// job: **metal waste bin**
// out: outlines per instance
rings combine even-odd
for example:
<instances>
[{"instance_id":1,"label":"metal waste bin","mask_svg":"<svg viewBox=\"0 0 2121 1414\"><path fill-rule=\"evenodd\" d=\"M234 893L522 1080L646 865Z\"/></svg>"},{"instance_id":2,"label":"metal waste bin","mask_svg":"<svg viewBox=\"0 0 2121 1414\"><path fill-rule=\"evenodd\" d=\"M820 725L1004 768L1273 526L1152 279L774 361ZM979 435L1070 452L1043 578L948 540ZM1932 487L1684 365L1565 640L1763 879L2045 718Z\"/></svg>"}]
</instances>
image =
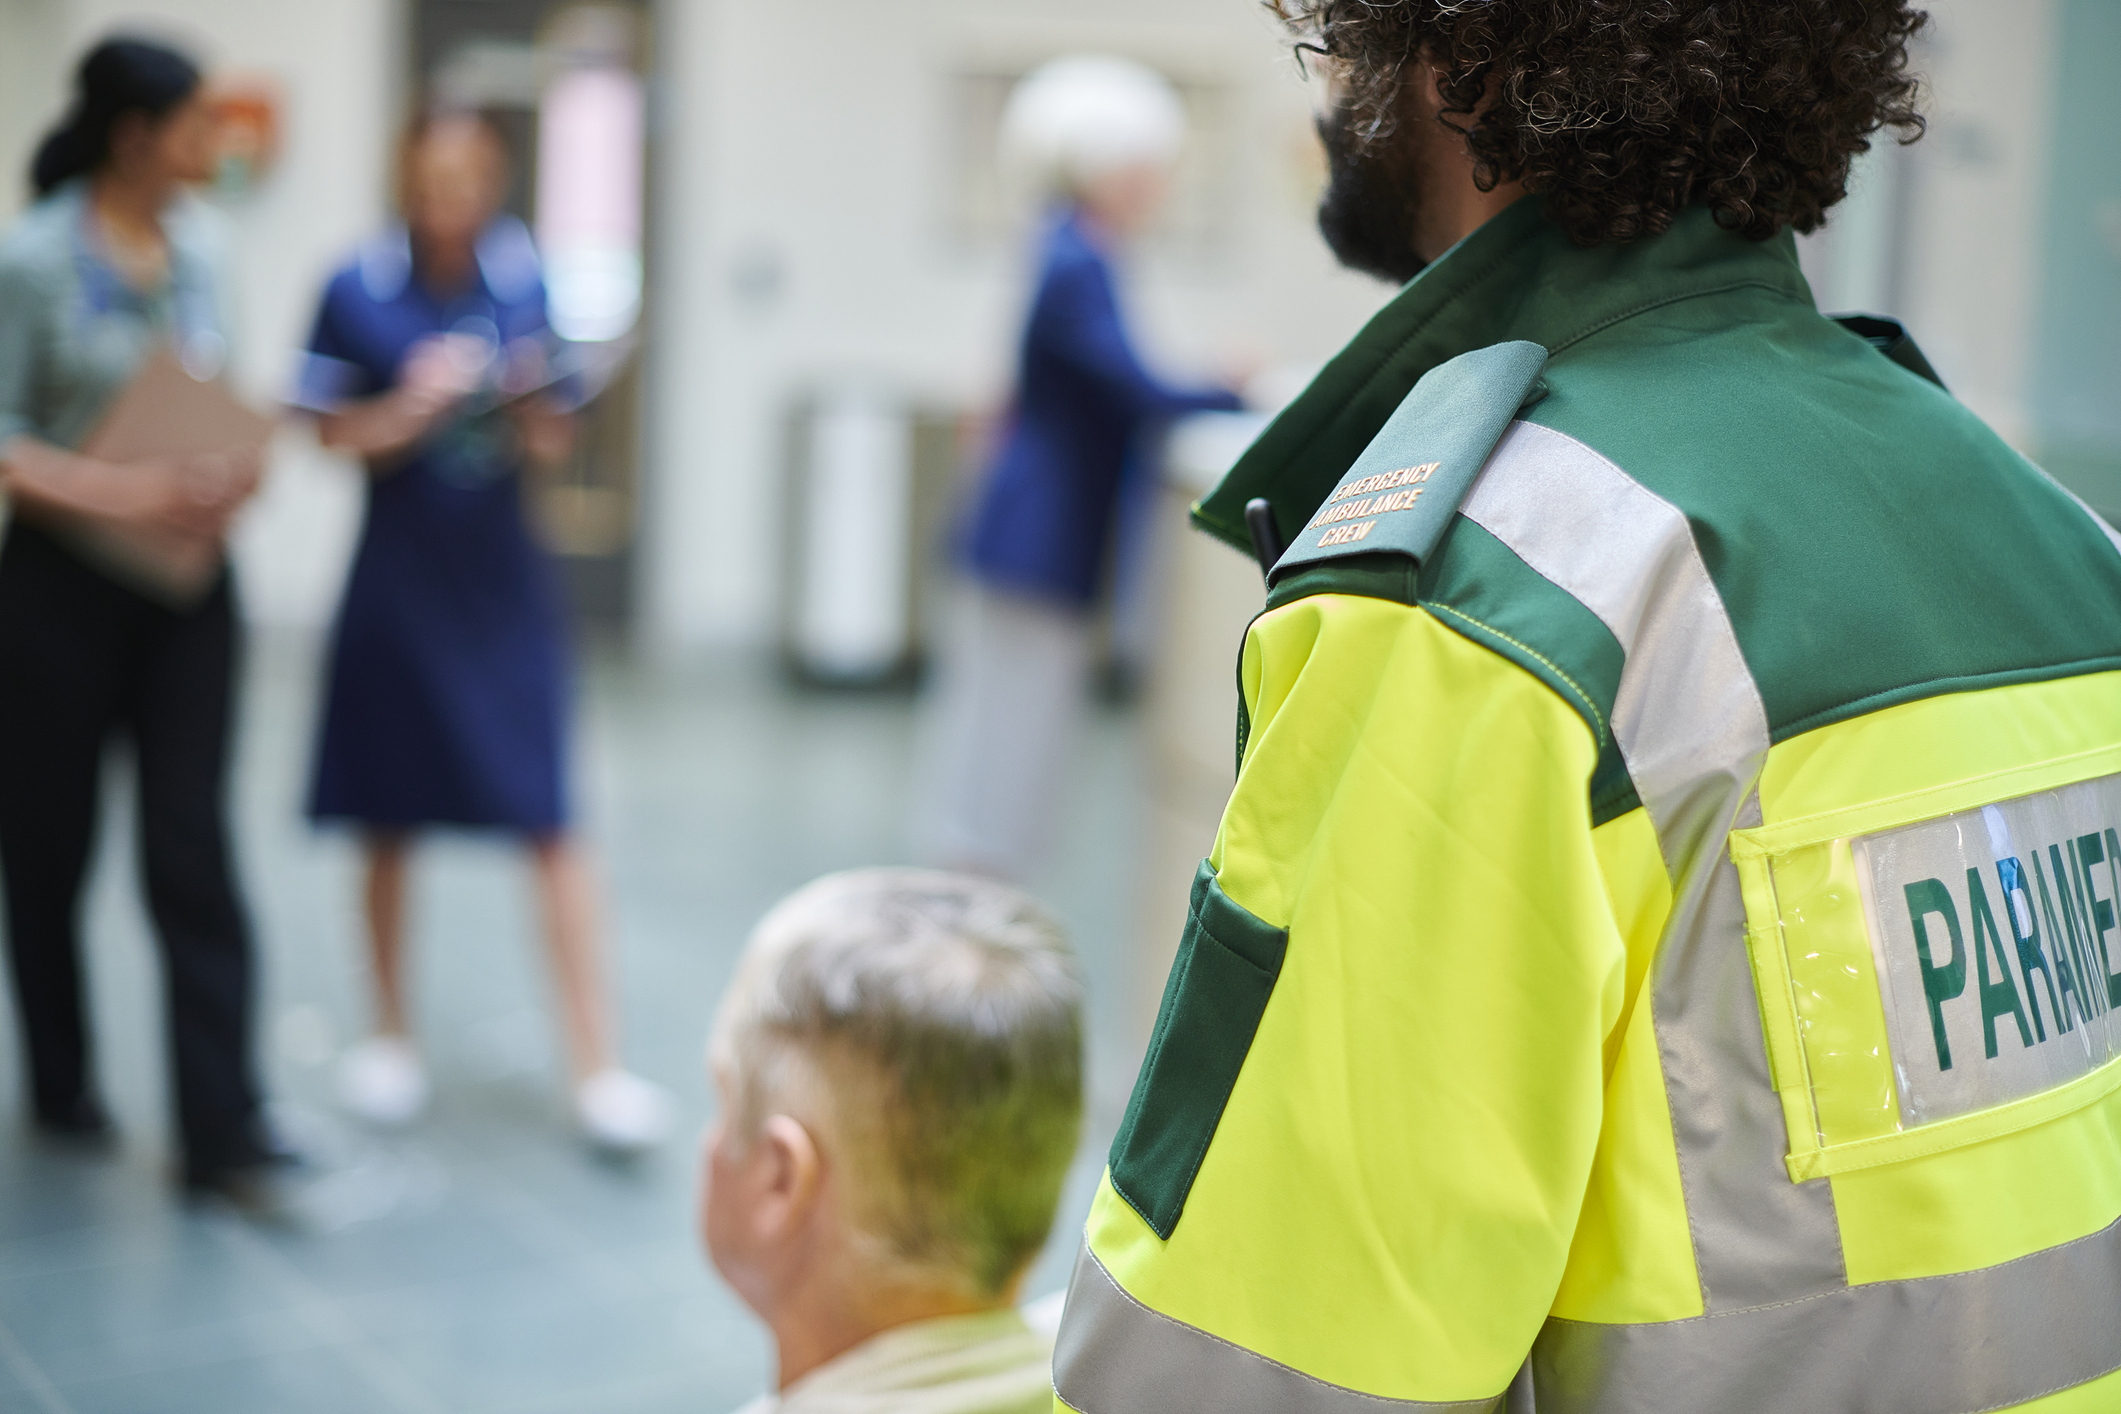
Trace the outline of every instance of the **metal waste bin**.
<instances>
[{"instance_id":1,"label":"metal waste bin","mask_svg":"<svg viewBox=\"0 0 2121 1414\"><path fill-rule=\"evenodd\" d=\"M943 527L969 434L966 416L952 409L915 403L881 379L847 378L827 383L795 402L789 424L780 633L784 661L800 680L819 685L858 687L910 681L931 638L926 621L933 613Z\"/></svg>"},{"instance_id":2,"label":"metal waste bin","mask_svg":"<svg viewBox=\"0 0 2121 1414\"><path fill-rule=\"evenodd\" d=\"M890 678L907 664L913 640L910 559L912 552L912 414L905 402L879 386L852 382L825 387L798 413L793 447L790 564L784 638L788 659L802 677L830 683L864 683Z\"/></svg>"}]
</instances>

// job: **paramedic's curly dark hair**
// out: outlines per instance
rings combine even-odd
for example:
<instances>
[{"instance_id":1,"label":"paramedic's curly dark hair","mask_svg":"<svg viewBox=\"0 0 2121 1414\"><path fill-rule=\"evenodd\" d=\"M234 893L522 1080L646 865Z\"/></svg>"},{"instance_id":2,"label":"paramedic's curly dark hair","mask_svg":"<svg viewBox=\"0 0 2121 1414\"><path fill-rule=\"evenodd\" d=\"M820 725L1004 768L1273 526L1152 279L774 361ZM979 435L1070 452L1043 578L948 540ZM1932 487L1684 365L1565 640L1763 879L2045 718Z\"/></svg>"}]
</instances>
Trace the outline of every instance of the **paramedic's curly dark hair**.
<instances>
[{"instance_id":1,"label":"paramedic's curly dark hair","mask_svg":"<svg viewBox=\"0 0 2121 1414\"><path fill-rule=\"evenodd\" d=\"M1265 0L1312 53L1322 51L1344 86L1355 138L1365 147L1389 140L1399 120L1403 73L1418 55L1437 66L1444 106L1438 120L1465 135L1482 190L1518 177L1547 198L1548 215L1580 246L1661 233L1688 203L1706 203L1724 228L1761 240L1785 226L1810 232L1845 191L1851 161L1882 128L1910 143L1923 132L1907 45L1928 15L1898 0L1321 0ZM1495 105L1475 117L1492 85Z\"/></svg>"}]
</instances>

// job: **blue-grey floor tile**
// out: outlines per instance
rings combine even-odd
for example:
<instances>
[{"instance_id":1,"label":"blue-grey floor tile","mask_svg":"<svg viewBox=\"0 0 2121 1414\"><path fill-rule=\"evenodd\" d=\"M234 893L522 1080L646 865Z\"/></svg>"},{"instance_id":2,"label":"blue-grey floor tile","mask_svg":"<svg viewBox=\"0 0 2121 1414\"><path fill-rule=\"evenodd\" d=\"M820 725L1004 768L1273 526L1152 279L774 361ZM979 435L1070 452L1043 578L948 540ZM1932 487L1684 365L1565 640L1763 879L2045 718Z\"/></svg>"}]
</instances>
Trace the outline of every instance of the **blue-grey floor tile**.
<instances>
[{"instance_id":1,"label":"blue-grey floor tile","mask_svg":"<svg viewBox=\"0 0 2121 1414\"><path fill-rule=\"evenodd\" d=\"M589 1409L601 1408L599 1393L653 1381L701 1383L738 1368L763 1368L764 1342L752 1324L734 1318L719 1302L677 1301L658 1293L617 1301L516 1300L456 1307L408 1330L375 1341L376 1347L452 1407L474 1414L540 1407Z\"/></svg>"},{"instance_id":2,"label":"blue-grey floor tile","mask_svg":"<svg viewBox=\"0 0 2121 1414\"><path fill-rule=\"evenodd\" d=\"M552 1262L523 1265L454 1279L402 1285L338 1299L334 1304L365 1340L418 1342L442 1337L466 1324L531 1327L562 1322L613 1304L650 1299L668 1301L672 1296L659 1286L631 1276L584 1265Z\"/></svg>"},{"instance_id":3,"label":"blue-grey floor tile","mask_svg":"<svg viewBox=\"0 0 2121 1414\"><path fill-rule=\"evenodd\" d=\"M755 1398L765 1387L759 1381L733 1380L708 1380L692 1377L677 1380L645 1379L595 1391L592 1407L600 1414L731 1414ZM584 1406L571 1394L560 1401L527 1403L510 1414L573 1414Z\"/></svg>"},{"instance_id":4,"label":"blue-grey floor tile","mask_svg":"<svg viewBox=\"0 0 2121 1414\"><path fill-rule=\"evenodd\" d=\"M369 1414L438 1414L448 1406L396 1393L387 1385L380 1385L342 1352L328 1349L275 1353L141 1373L118 1373L59 1384L58 1391L74 1414Z\"/></svg>"},{"instance_id":5,"label":"blue-grey floor tile","mask_svg":"<svg viewBox=\"0 0 2121 1414\"><path fill-rule=\"evenodd\" d=\"M541 949L520 852L503 841L458 835L427 840L415 859L412 947L415 1018L437 1082L433 1111L407 1133L377 1136L335 1115L330 1060L368 1025L355 841L298 818L314 726L317 645L265 639L251 661L235 796L236 826L262 954L261 1056L283 1119L324 1162L323 1221L301 1235L254 1230L188 1208L172 1194L158 966L136 897L126 790L113 789L85 914L100 1083L125 1132L116 1156L88 1162L17 1142L20 1082L12 1020L0 1010L0 1320L56 1371L68 1411L229 1414L578 1414L718 1414L763 1388L771 1352L762 1330L710 1271L695 1231L698 1137L714 1111L702 1055L715 1004L754 919L781 894L827 869L905 861L916 725L910 697L792 693L761 664L736 658L677 674L591 660L582 705L581 828L603 871L627 1061L672 1092L679 1125L667 1149L636 1165L608 1165L588 1155L569 1125ZM1090 1096L1083 1149L1029 1292L1063 1284L1133 1070L1120 989L1130 984L1135 747L1128 720L1100 712L1088 720L1053 862L1036 886L1076 936L1090 998ZM0 1361L0 1412L27 1397Z\"/></svg>"},{"instance_id":6,"label":"blue-grey floor tile","mask_svg":"<svg viewBox=\"0 0 2121 1414\"><path fill-rule=\"evenodd\" d=\"M430 1212L358 1225L341 1232L320 1235L268 1233L262 1235L288 1267L326 1295L341 1298L381 1292L432 1281L538 1269L538 1253L482 1210L476 1193L456 1193L445 1206Z\"/></svg>"},{"instance_id":7,"label":"blue-grey floor tile","mask_svg":"<svg viewBox=\"0 0 2121 1414\"><path fill-rule=\"evenodd\" d=\"M21 1274L0 1269L0 1317L23 1351L56 1382L118 1372L143 1371L304 1347L317 1343L317 1334L288 1312L281 1295L260 1283L255 1272L235 1254L189 1243L176 1252L115 1263Z\"/></svg>"},{"instance_id":8,"label":"blue-grey floor tile","mask_svg":"<svg viewBox=\"0 0 2121 1414\"><path fill-rule=\"evenodd\" d=\"M122 1378L150 1380L154 1377L206 1370L208 1374L254 1360L313 1350L334 1343L303 1321L280 1312L219 1320L193 1320L162 1327L153 1319L132 1323L122 1309L76 1339L36 1351L37 1368L63 1389L77 1382Z\"/></svg>"},{"instance_id":9,"label":"blue-grey floor tile","mask_svg":"<svg viewBox=\"0 0 2121 1414\"><path fill-rule=\"evenodd\" d=\"M125 1227L167 1222L171 1209L168 1176L156 1153L128 1149L106 1154L85 1154L54 1147L27 1137L18 1142L12 1134L0 1141L0 1252L10 1243L95 1228Z\"/></svg>"},{"instance_id":10,"label":"blue-grey floor tile","mask_svg":"<svg viewBox=\"0 0 2121 1414\"><path fill-rule=\"evenodd\" d=\"M69 1414L62 1398L40 1371L33 1368L23 1369L4 1350L0 1350L0 1414Z\"/></svg>"}]
</instances>

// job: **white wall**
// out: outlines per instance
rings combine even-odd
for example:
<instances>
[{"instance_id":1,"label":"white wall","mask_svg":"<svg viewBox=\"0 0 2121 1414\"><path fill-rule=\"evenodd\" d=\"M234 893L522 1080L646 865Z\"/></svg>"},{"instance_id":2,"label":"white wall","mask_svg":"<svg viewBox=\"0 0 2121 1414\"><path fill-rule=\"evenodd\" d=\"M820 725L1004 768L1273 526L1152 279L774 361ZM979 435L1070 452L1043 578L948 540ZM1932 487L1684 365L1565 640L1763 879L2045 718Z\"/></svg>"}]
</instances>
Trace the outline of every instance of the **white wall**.
<instances>
[{"instance_id":1,"label":"white wall","mask_svg":"<svg viewBox=\"0 0 2121 1414\"><path fill-rule=\"evenodd\" d=\"M891 6L831 0L792 10L764 0L663 0L659 10L658 228L651 288L651 371L642 568L643 636L660 648L763 639L771 630L777 593L782 423L798 392L840 372L879 375L923 399L956 406L1002 396L1025 275L1015 248L965 249L950 233L951 77L964 65L1023 65L1067 48L1118 48L1189 79L1232 86L1243 151L1228 205L1230 233L1206 261L1148 260L1135 272L1137 320L1147 346L1172 370L1204 369L1235 344L1277 359L1323 359L1387 294L1383 287L1334 270L1311 229L1306 96L1279 37L1248 0L1084 0L1059 20L1037 0L935 0ZM276 391L329 265L384 214L386 148L401 85L396 0L0 0L0 78L29 75L0 98L0 163L18 164L59 105L60 77L85 44L117 23L145 18L178 29L215 65L274 75L286 89L286 142L274 176L230 211L242 321L238 376L257 397ZM238 549L253 618L312 625L327 615L357 511L354 478L293 433L281 441L270 486L241 529ZM741 292L765 270L778 270L778 291L764 300Z\"/></svg>"},{"instance_id":2,"label":"white wall","mask_svg":"<svg viewBox=\"0 0 2121 1414\"><path fill-rule=\"evenodd\" d=\"M649 640L666 648L766 633L777 579L780 420L803 385L835 370L890 373L922 395L957 404L992 396L1003 386L1023 273L1009 256L956 249L945 235L948 76L960 66L1075 47L1119 49L1186 77L1236 85L1242 148L1258 157L1238 170L1228 249L1197 269L1149 259L1135 271L1136 309L1148 345L1173 366L1211 363L1219 348L1246 342L1281 360L1326 357L1385 296L1381 287L1334 271L1310 223L1316 173L1304 170L1308 98L1270 21L1245 0L1082 0L1064 10L1032 0L912 0L896 5L820 0L793 10L761 0L663 0L661 17L664 88L655 302L658 359L650 411L653 470L643 569ZM1956 394L2021 446L2031 441L2027 405L2042 250L2049 88L2056 40L2055 0L1931 0L1932 24L1917 53L1932 130L1920 144L1866 160L1853 198L1806 247L1806 265L1827 308L1870 308L1904 319ZM761 269L780 272L778 297L747 301L738 288Z\"/></svg>"},{"instance_id":3,"label":"white wall","mask_svg":"<svg viewBox=\"0 0 2121 1414\"><path fill-rule=\"evenodd\" d=\"M1826 231L1806 242L1806 268L1823 308L1864 309L1901 318L1954 394L2023 450L2036 440L2028 406L2047 206L2052 84L2058 43L2055 0L1928 0L1932 20L1917 50L1916 67L1925 81L1929 133L1907 149L1876 151L1863 160L1848 203L1831 214Z\"/></svg>"},{"instance_id":4,"label":"white wall","mask_svg":"<svg viewBox=\"0 0 2121 1414\"><path fill-rule=\"evenodd\" d=\"M0 0L0 221L11 219L28 199L26 169L35 143L62 105L65 85L62 58L64 0Z\"/></svg>"},{"instance_id":5,"label":"white wall","mask_svg":"<svg viewBox=\"0 0 2121 1414\"><path fill-rule=\"evenodd\" d=\"M1182 79L1232 85L1239 148L1227 240L1206 260L1147 260L1133 272L1136 316L1146 346L1169 369L1211 369L1221 352L1243 344L1279 360L1327 357L1387 295L1385 287L1335 270L1310 226L1315 183L1307 163L1309 101L1278 34L1246 0L1082 0L1064 10L1032 0L940 0L892 5L826 0L795 8L759 0L666 0L661 9L660 204L651 298L656 356L651 404L651 480L644 562L648 640L666 650L720 640L756 640L770 631L777 574L781 426L789 403L809 383L838 372L885 375L916 395L954 406L994 399L1004 393L1025 275L1017 249L966 249L949 234L950 77L962 67L1019 65L1074 48L1112 49L1158 64Z\"/></svg>"},{"instance_id":6,"label":"white wall","mask_svg":"<svg viewBox=\"0 0 2121 1414\"><path fill-rule=\"evenodd\" d=\"M1934 36L1925 49L1924 67L1935 88L1929 134L1909 152L1915 160L1910 219L1915 241L1907 276L1908 314L1923 347L1955 394L2008 438L2024 446L2032 434L2027 402L2044 243L2052 87L2058 26L2054 0L1931 0Z\"/></svg>"},{"instance_id":7,"label":"white wall","mask_svg":"<svg viewBox=\"0 0 2121 1414\"><path fill-rule=\"evenodd\" d=\"M777 595L782 421L797 394L834 374L881 375L927 401L968 406L1002 395L1025 273L1014 249L967 248L950 234L951 76L964 67L1019 65L1070 48L1114 48L1193 80L1231 85L1237 148L1227 238L1205 259L1145 258L1132 273L1133 307L1146 346L1169 369L1211 369L1222 350L1242 344L1278 361L1322 360L1387 296L1383 286L1334 270L1310 223L1317 174L1307 130L1309 100L1277 31L1250 0L1079 0L1064 10L1041 0L819 0L794 8L761 0L660 0L648 431L640 595L644 641L665 650L766 637ZM286 141L277 171L257 194L230 209L241 320L239 376L258 397L277 389L325 272L385 212L387 149L401 86L398 0L0 0L0 214L18 202L29 145L57 111L65 71L87 42L121 20L156 17L190 35L212 63L275 75L286 90ZM1934 90L1932 135L1907 153L1904 180L1873 180L1806 255L1827 304L1877 306L1892 298L1956 393L2011 436L2022 437L2039 263L2047 110L2040 102L1994 103L1995 93L2042 94L2053 60L2055 0L1932 0L1935 33L1922 58ZM358 509L354 476L293 433L279 447L272 484L241 530L239 550L254 618L315 625L328 613ZM1896 230L1907 258L1890 269Z\"/></svg>"}]
</instances>

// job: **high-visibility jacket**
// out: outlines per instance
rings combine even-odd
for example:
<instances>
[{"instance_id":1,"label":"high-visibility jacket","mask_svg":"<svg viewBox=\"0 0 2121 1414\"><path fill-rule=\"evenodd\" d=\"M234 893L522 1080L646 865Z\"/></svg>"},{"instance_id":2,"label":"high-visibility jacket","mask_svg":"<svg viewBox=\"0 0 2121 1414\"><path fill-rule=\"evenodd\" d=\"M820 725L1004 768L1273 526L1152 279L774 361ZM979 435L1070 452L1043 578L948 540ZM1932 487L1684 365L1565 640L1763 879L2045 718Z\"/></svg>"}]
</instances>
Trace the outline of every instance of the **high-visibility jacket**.
<instances>
[{"instance_id":1,"label":"high-visibility jacket","mask_svg":"<svg viewBox=\"0 0 2121 1414\"><path fill-rule=\"evenodd\" d=\"M1409 285L1275 422L1196 514L1235 542L1247 498L1267 496L1291 542L1242 649L1239 772L1087 1231L1055 1357L1057 1398L1083 1414L1452 1411L1661 1414L2121 1410L2121 539L1938 387L1817 311L1787 235L1753 244L1691 209L1665 234L1626 245L1575 249L1529 199L1491 220Z\"/></svg>"}]
</instances>

